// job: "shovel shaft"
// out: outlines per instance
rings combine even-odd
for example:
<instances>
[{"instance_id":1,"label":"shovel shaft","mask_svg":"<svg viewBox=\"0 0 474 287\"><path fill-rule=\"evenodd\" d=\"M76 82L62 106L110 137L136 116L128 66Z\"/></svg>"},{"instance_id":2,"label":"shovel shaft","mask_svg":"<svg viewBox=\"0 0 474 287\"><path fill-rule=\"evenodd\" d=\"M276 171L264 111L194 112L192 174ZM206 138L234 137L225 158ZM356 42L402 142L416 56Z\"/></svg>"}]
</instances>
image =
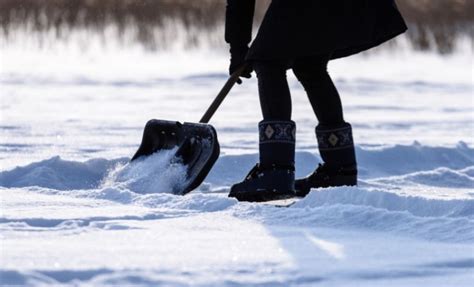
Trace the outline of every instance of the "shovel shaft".
<instances>
[{"instance_id":1,"label":"shovel shaft","mask_svg":"<svg viewBox=\"0 0 474 287\"><path fill-rule=\"evenodd\" d=\"M227 81L206 112L203 116L200 121L200 123L207 124L215 113L225 98L239 79L239 78L243 71L247 68L247 64L244 64L244 65L234 72Z\"/></svg>"}]
</instances>

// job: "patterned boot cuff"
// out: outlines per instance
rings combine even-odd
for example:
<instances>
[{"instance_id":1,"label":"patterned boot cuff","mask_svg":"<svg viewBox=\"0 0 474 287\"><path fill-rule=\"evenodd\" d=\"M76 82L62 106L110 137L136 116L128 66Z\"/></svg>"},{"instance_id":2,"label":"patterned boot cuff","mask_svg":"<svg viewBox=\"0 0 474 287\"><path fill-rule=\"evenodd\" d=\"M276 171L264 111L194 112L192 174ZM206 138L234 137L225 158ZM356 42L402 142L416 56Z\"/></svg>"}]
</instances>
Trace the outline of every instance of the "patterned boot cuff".
<instances>
[{"instance_id":1,"label":"patterned boot cuff","mask_svg":"<svg viewBox=\"0 0 474 287\"><path fill-rule=\"evenodd\" d=\"M354 144L352 134L352 129L350 123L346 123L343 125L338 127L334 127L322 126L320 125L316 127L316 133L319 149L323 151L326 150L333 150L351 148L355 145Z\"/></svg>"},{"instance_id":2,"label":"patterned boot cuff","mask_svg":"<svg viewBox=\"0 0 474 287\"><path fill-rule=\"evenodd\" d=\"M293 121L260 121L259 126L260 144L275 143L284 143L295 144L296 126Z\"/></svg>"}]
</instances>

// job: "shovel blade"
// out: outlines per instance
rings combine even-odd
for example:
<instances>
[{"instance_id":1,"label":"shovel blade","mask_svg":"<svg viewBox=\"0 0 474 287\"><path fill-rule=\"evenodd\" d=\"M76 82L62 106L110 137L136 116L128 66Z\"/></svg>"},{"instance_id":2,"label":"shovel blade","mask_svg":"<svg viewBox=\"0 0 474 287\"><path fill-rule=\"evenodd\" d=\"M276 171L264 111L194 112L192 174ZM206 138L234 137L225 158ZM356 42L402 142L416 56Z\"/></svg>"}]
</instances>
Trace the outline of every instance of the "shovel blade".
<instances>
[{"instance_id":1,"label":"shovel blade","mask_svg":"<svg viewBox=\"0 0 474 287\"><path fill-rule=\"evenodd\" d=\"M207 124L187 123L181 123L176 121L154 120L149 121L145 127L141 144L131 161L148 156L159 151L177 148L175 160L187 166L186 182L183 184L179 184L180 188L174 189L172 193L182 195L188 193L198 187L204 180L219 157L220 149L216 131L212 126Z\"/></svg>"}]
</instances>

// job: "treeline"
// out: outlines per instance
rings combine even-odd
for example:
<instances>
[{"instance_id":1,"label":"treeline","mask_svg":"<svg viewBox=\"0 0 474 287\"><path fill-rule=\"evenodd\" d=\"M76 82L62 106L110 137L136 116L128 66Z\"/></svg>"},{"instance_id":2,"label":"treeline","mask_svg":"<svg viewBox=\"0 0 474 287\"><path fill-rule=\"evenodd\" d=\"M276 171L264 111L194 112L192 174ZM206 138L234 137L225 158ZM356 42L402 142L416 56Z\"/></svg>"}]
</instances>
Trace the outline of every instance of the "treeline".
<instances>
[{"instance_id":1,"label":"treeline","mask_svg":"<svg viewBox=\"0 0 474 287\"><path fill-rule=\"evenodd\" d=\"M409 30L407 34L412 44L416 49L425 50L435 48L441 53L450 53L455 47L456 39L462 36L470 37L472 41L472 29L474 21L474 0L396 0L398 5L409 26Z\"/></svg>"},{"instance_id":2,"label":"treeline","mask_svg":"<svg viewBox=\"0 0 474 287\"><path fill-rule=\"evenodd\" d=\"M225 12L226 0L0 0L0 23L2 31L2 37L6 40L19 29L26 29L30 32L39 35L53 31L58 39L65 39L74 30L84 29L96 33L102 33L108 28L113 27L117 32L118 39L127 33L132 34L132 39L150 49L155 49L164 45L173 40L166 31L174 26L179 25L185 33L185 37L188 45L198 45L200 38L207 37L207 41L212 41L213 37L221 39L221 35ZM397 4L408 22L410 29L407 35L414 47L421 50L436 49L442 53L448 53L454 49L457 38L461 36L472 37L472 29L474 10L474 0L397 0ZM256 26L262 18L269 0L257 0L257 9Z\"/></svg>"}]
</instances>

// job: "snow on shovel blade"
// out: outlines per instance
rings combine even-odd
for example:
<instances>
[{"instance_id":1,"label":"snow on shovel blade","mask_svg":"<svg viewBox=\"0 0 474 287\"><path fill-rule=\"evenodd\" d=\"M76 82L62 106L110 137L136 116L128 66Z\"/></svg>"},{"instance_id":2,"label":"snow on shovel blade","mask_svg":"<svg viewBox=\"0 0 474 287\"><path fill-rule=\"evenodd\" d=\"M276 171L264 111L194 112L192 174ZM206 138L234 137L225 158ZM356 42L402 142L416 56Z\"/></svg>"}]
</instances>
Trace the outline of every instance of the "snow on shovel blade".
<instances>
[{"instance_id":1,"label":"snow on shovel blade","mask_svg":"<svg viewBox=\"0 0 474 287\"><path fill-rule=\"evenodd\" d=\"M146 125L144 130L142 142L138 150L131 161L136 160L141 157L150 155L158 151L178 148L176 153L175 160L187 166L187 179L185 183L180 185L181 189L173 191L176 194L183 195L195 189L202 183L217 160L220 153L220 148L215 129L210 125L206 124L186 123L182 123L174 121L154 120L150 120Z\"/></svg>"}]
</instances>

